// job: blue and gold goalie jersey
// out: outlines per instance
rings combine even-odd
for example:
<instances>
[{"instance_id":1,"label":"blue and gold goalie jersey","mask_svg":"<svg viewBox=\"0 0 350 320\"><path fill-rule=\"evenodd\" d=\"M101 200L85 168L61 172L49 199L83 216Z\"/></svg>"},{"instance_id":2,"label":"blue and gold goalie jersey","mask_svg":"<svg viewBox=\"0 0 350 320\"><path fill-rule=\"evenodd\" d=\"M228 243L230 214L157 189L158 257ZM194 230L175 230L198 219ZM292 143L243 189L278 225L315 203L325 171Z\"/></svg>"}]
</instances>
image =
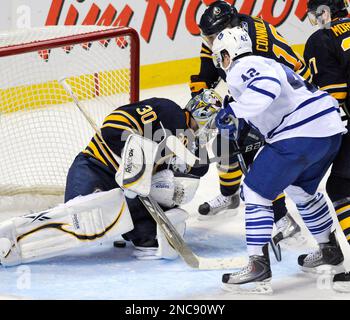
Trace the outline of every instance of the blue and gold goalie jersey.
<instances>
[{"instance_id":1,"label":"blue and gold goalie jersey","mask_svg":"<svg viewBox=\"0 0 350 320\"><path fill-rule=\"evenodd\" d=\"M304 54L305 61L309 64L312 75L312 80L315 85L319 86L321 90L325 90L335 98L336 98L349 118L349 111L350 103L349 99L350 55L350 19L345 18L332 21L329 28L324 29L320 29L311 35L306 44Z\"/></svg>"},{"instance_id":2,"label":"blue and gold goalie jersey","mask_svg":"<svg viewBox=\"0 0 350 320\"><path fill-rule=\"evenodd\" d=\"M273 59L289 67L310 82L311 79L309 70L302 58L297 55L289 45L285 39L278 33L275 27L269 24L260 18L241 14L239 17L241 22L241 26L248 32L251 38L253 46L253 54ZM200 66L200 71L198 75L192 75L190 84L192 96L194 96L204 89L207 88L214 88L220 79L226 80L226 76L224 71L215 67L212 60L212 51L203 42L200 57L201 61Z\"/></svg>"},{"instance_id":3,"label":"blue and gold goalie jersey","mask_svg":"<svg viewBox=\"0 0 350 320\"><path fill-rule=\"evenodd\" d=\"M199 149L190 141L196 141L193 132L190 128L190 114L172 101L164 98L151 98L139 102L119 107L105 118L101 130L102 137L107 145L114 153L120 157L126 140L129 134L134 133L141 135L156 142L161 142L164 136L164 128L166 131L166 135L177 135L191 151L199 154ZM115 169L118 165L112 155L96 134L83 152L86 156L95 158L101 163L109 168L111 172L115 173ZM172 167L171 159L175 156L164 146L161 151L156 160L156 170L169 168L179 172ZM203 176L207 171L209 167L204 166L193 168L186 166L181 171L181 173Z\"/></svg>"}]
</instances>

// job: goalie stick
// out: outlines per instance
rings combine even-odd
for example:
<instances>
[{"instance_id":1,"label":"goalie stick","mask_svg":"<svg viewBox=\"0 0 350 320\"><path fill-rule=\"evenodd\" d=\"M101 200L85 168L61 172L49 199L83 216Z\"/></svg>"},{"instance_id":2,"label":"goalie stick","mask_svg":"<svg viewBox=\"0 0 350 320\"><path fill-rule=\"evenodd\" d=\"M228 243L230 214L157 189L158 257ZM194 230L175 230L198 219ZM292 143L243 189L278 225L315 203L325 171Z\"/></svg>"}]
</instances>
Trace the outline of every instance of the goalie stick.
<instances>
[{"instance_id":1,"label":"goalie stick","mask_svg":"<svg viewBox=\"0 0 350 320\"><path fill-rule=\"evenodd\" d=\"M159 226L166 237L168 241L179 254L188 266L196 269L207 270L242 268L246 263L246 259L242 257L224 258L207 258L201 257L195 254L186 243L167 217L159 204L150 197L146 197L138 196L138 197L152 217ZM92 127L100 140L115 158L118 163L122 162L119 156L115 155L103 139L101 132L92 118L82 105L65 78L63 78L58 81L64 88L83 115ZM116 166L115 170L119 170ZM103 148L99 148L103 151ZM100 143L96 140L98 144Z\"/></svg>"}]
</instances>

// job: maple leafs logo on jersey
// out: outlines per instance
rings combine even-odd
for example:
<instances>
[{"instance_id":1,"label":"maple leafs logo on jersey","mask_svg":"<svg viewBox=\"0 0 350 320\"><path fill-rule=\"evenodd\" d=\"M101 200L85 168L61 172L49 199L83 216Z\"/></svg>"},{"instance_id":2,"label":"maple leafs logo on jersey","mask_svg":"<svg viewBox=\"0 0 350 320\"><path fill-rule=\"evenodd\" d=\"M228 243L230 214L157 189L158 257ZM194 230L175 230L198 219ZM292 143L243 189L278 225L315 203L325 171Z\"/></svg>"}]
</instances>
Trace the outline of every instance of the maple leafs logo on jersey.
<instances>
[{"instance_id":1,"label":"maple leafs logo on jersey","mask_svg":"<svg viewBox=\"0 0 350 320\"><path fill-rule=\"evenodd\" d=\"M242 22L241 25L242 29L248 33L249 33L248 23L246 22Z\"/></svg>"}]
</instances>

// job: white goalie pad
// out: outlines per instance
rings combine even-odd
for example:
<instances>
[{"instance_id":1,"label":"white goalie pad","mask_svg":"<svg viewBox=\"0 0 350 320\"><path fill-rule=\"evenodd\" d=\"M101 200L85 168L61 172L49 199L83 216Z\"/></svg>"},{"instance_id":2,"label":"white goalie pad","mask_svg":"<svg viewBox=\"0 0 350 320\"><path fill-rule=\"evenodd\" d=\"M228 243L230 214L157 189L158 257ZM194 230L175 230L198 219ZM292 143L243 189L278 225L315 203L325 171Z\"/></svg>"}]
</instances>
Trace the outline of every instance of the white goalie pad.
<instances>
[{"instance_id":1,"label":"white goalie pad","mask_svg":"<svg viewBox=\"0 0 350 320\"><path fill-rule=\"evenodd\" d=\"M161 205L167 208L171 208L177 205L183 205L189 203L193 199L198 188L200 179L194 175L175 173L170 170L163 170L153 175L152 180L150 196Z\"/></svg>"},{"instance_id":2,"label":"white goalie pad","mask_svg":"<svg viewBox=\"0 0 350 320\"><path fill-rule=\"evenodd\" d=\"M195 196L197 190L199 186L200 181L199 177L187 174L184 174L176 173L174 177L175 183L175 187L174 200L177 206L178 205L183 205L188 203L192 201Z\"/></svg>"},{"instance_id":3,"label":"white goalie pad","mask_svg":"<svg viewBox=\"0 0 350 320\"><path fill-rule=\"evenodd\" d=\"M116 175L116 181L120 187L127 191L132 192L144 197L149 195L151 188L151 181L155 158L158 150L158 143L139 135L133 134L128 137L128 138L125 144L122 157L122 162Z\"/></svg>"},{"instance_id":4,"label":"white goalie pad","mask_svg":"<svg viewBox=\"0 0 350 320\"><path fill-rule=\"evenodd\" d=\"M0 263L5 266L9 266L21 264L58 256L71 252L80 247L94 246L100 244L113 241L121 235L133 229L133 224L125 198L122 191L118 188L107 192L100 192L85 196L78 197L66 203L49 210L14 218L0 223Z\"/></svg>"}]
</instances>

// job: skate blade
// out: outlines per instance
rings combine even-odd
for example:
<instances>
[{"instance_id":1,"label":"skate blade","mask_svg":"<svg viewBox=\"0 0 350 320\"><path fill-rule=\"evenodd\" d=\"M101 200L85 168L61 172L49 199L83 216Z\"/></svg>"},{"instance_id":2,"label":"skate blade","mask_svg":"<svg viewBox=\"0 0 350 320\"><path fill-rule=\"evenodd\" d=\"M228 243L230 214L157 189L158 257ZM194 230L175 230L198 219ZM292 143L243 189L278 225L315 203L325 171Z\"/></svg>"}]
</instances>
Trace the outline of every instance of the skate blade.
<instances>
[{"instance_id":1,"label":"skate blade","mask_svg":"<svg viewBox=\"0 0 350 320\"><path fill-rule=\"evenodd\" d=\"M333 290L340 293L350 293L350 282L346 281L338 281L333 283Z\"/></svg>"},{"instance_id":2,"label":"skate blade","mask_svg":"<svg viewBox=\"0 0 350 320\"><path fill-rule=\"evenodd\" d=\"M317 276L322 275L333 275L339 273L341 273L345 271L345 269L342 263L340 264L335 266L331 265L323 265L316 267L313 268L301 267L301 269L303 272L308 274Z\"/></svg>"},{"instance_id":3,"label":"skate blade","mask_svg":"<svg viewBox=\"0 0 350 320\"><path fill-rule=\"evenodd\" d=\"M254 282L243 284L236 284L222 283L222 289L226 291L231 293L242 294L260 294L269 295L273 294L273 290L271 284L271 278L270 278L263 281Z\"/></svg>"},{"instance_id":4,"label":"skate blade","mask_svg":"<svg viewBox=\"0 0 350 320\"><path fill-rule=\"evenodd\" d=\"M236 217L238 213L238 209L228 209L221 212L215 213L217 214L204 215L198 214L198 215L197 219L200 221L217 221L225 219L230 218Z\"/></svg>"}]
</instances>

